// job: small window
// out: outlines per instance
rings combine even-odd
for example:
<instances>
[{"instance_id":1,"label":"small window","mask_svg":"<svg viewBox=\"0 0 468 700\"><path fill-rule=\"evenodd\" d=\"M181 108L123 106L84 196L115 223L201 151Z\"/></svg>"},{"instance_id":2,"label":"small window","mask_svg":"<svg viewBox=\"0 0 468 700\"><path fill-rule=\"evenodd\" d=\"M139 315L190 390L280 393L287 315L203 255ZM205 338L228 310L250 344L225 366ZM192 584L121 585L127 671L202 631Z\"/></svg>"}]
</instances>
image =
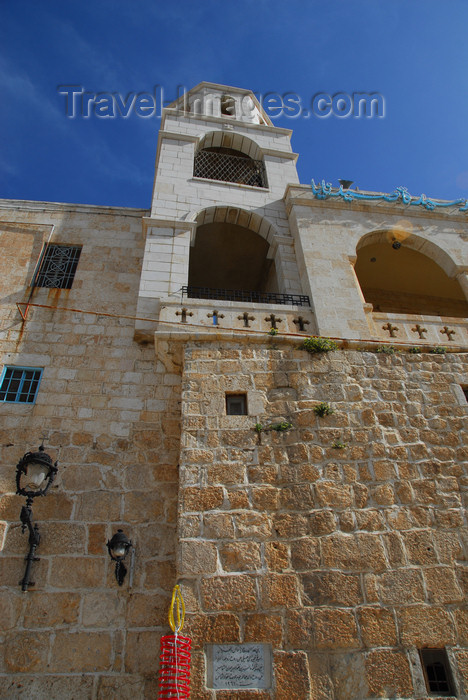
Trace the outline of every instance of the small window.
<instances>
[{"instance_id":1,"label":"small window","mask_svg":"<svg viewBox=\"0 0 468 700\"><path fill-rule=\"evenodd\" d=\"M442 696L451 696L455 694L454 687L449 661L445 649L423 649L419 652L424 672L427 689L431 695Z\"/></svg>"},{"instance_id":2,"label":"small window","mask_svg":"<svg viewBox=\"0 0 468 700\"><path fill-rule=\"evenodd\" d=\"M226 411L227 415L247 415L247 399L246 394L226 394Z\"/></svg>"},{"instance_id":3,"label":"small window","mask_svg":"<svg viewBox=\"0 0 468 700\"><path fill-rule=\"evenodd\" d=\"M468 403L468 387L466 386L462 386L462 389L466 400Z\"/></svg>"},{"instance_id":4,"label":"small window","mask_svg":"<svg viewBox=\"0 0 468 700\"><path fill-rule=\"evenodd\" d=\"M5 367L2 377L0 387L0 401L6 402L29 403L34 403L36 398L42 374L42 369L33 368L11 367Z\"/></svg>"},{"instance_id":5,"label":"small window","mask_svg":"<svg viewBox=\"0 0 468 700\"><path fill-rule=\"evenodd\" d=\"M52 244L47 244L44 251L32 282L32 287L39 287L71 289L81 252L82 247Z\"/></svg>"}]
</instances>

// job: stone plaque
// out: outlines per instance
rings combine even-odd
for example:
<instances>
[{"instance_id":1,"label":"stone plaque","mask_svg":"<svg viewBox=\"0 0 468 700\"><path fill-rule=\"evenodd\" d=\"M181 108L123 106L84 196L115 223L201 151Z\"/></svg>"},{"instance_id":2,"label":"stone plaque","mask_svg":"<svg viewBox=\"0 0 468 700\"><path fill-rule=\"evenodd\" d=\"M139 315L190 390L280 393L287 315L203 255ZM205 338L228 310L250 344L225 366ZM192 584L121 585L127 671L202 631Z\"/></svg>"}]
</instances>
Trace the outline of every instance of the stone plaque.
<instances>
[{"instance_id":1,"label":"stone plaque","mask_svg":"<svg viewBox=\"0 0 468 700\"><path fill-rule=\"evenodd\" d=\"M271 658L271 646L267 644L260 644L250 643L248 644L213 645L207 645L206 653L207 667L207 687L215 689L266 689L271 687L271 669L272 665Z\"/></svg>"}]
</instances>

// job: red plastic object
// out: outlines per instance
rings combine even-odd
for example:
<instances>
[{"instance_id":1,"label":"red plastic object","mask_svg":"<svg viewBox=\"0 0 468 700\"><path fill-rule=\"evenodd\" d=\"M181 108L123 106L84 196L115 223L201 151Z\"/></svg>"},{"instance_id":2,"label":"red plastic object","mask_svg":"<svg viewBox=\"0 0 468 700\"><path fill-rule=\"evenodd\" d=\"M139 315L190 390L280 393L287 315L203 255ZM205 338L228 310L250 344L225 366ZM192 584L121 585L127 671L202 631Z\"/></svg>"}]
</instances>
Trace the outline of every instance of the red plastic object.
<instances>
[{"instance_id":1,"label":"red plastic object","mask_svg":"<svg viewBox=\"0 0 468 700\"><path fill-rule=\"evenodd\" d=\"M179 635L172 634L161 637L160 666L160 680L158 700L189 700L190 694L190 685L191 639L187 637Z\"/></svg>"}]
</instances>

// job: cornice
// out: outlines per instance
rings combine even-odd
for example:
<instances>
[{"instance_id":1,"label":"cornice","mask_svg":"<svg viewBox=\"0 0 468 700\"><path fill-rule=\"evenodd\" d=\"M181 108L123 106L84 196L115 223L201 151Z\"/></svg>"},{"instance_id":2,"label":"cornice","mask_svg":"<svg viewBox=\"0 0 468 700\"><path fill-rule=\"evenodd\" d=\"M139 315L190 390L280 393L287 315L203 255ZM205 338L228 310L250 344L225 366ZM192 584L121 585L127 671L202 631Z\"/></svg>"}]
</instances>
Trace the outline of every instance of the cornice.
<instances>
[{"instance_id":1,"label":"cornice","mask_svg":"<svg viewBox=\"0 0 468 700\"><path fill-rule=\"evenodd\" d=\"M172 228L186 231L190 230L191 231L195 229L197 225L197 221L189 221L176 219L149 217L143 217L142 220L143 230L145 234L150 227L167 228Z\"/></svg>"},{"instance_id":2,"label":"cornice","mask_svg":"<svg viewBox=\"0 0 468 700\"><path fill-rule=\"evenodd\" d=\"M341 196L340 189L344 196L348 191L337 188L333 189L331 195L317 196L309 185L288 184L285 190L284 201L288 215L293 206L306 206L320 209L343 210L359 212L367 212L400 214L404 211L406 216L428 219L456 219L462 223L467 223L468 203L464 200L455 200L451 201L428 198L423 195L419 197L412 197L405 188L398 188L391 194L367 191L351 192L362 196L353 198Z\"/></svg>"},{"instance_id":3,"label":"cornice","mask_svg":"<svg viewBox=\"0 0 468 700\"><path fill-rule=\"evenodd\" d=\"M258 124L235 119L231 117L227 123L225 116L219 117L208 115L204 115L187 112L177 108L164 108L162 112L161 124L161 128L164 129L166 118L172 116L176 117L181 121L185 119L190 122L197 121L204 123L210 123L229 126L229 127L244 128L255 131L263 131L267 133L273 132L284 135L292 136L293 130L266 124Z\"/></svg>"},{"instance_id":4,"label":"cornice","mask_svg":"<svg viewBox=\"0 0 468 700\"><path fill-rule=\"evenodd\" d=\"M12 200L2 199L0 202L0 211L16 210L21 211L35 212L56 211L97 214L100 215L116 215L137 217L141 217L149 213L149 209L97 205L51 202L28 200Z\"/></svg>"}]
</instances>

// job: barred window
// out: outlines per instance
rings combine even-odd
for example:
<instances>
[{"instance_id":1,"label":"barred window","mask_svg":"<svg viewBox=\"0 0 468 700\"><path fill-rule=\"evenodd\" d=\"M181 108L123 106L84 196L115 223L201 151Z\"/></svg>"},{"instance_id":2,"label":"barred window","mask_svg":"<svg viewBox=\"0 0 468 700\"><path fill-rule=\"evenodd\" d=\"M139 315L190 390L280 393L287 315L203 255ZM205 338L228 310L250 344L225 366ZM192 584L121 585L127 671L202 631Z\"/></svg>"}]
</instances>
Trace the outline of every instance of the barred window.
<instances>
[{"instance_id":1,"label":"barred window","mask_svg":"<svg viewBox=\"0 0 468 700\"><path fill-rule=\"evenodd\" d=\"M445 696L450 696L455 695L453 681L448 657L445 649L423 649L419 652L424 672L427 689L430 695Z\"/></svg>"},{"instance_id":2,"label":"barred window","mask_svg":"<svg viewBox=\"0 0 468 700\"><path fill-rule=\"evenodd\" d=\"M247 415L247 398L246 394L226 394L226 415Z\"/></svg>"},{"instance_id":3,"label":"barred window","mask_svg":"<svg viewBox=\"0 0 468 700\"><path fill-rule=\"evenodd\" d=\"M241 153L232 156L230 149L214 148L210 149L206 148L201 150L195 155L193 176L197 177L266 188L267 184L266 172L264 164L262 160L255 160Z\"/></svg>"},{"instance_id":4,"label":"barred window","mask_svg":"<svg viewBox=\"0 0 468 700\"><path fill-rule=\"evenodd\" d=\"M82 247L52 244L47 244L37 270L33 279L32 286L52 288L71 289L81 252Z\"/></svg>"},{"instance_id":5,"label":"barred window","mask_svg":"<svg viewBox=\"0 0 468 700\"><path fill-rule=\"evenodd\" d=\"M15 367L4 367L0 385L0 401L6 402L29 403L34 403L36 398L42 374L42 369L35 368Z\"/></svg>"}]
</instances>

